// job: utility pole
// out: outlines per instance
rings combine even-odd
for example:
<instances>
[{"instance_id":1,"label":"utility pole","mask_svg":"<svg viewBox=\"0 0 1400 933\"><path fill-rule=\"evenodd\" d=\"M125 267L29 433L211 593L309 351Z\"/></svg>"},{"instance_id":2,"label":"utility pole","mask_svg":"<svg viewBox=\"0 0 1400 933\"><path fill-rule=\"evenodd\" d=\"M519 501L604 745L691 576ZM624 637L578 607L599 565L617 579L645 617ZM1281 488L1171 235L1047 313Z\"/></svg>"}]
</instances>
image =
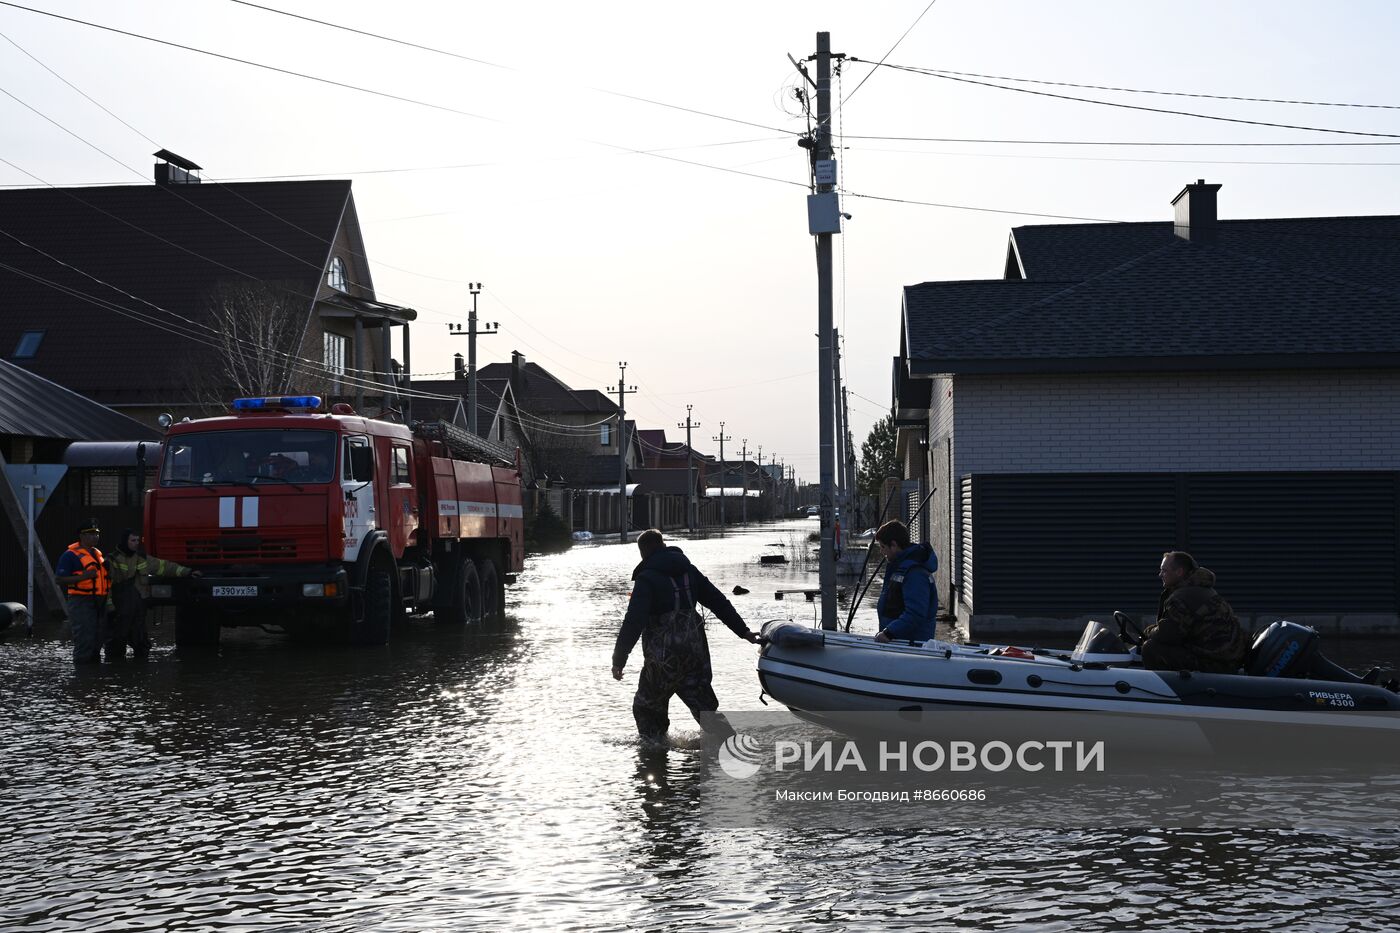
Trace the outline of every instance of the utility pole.
<instances>
[{"instance_id":1,"label":"utility pole","mask_svg":"<svg viewBox=\"0 0 1400 933\"><path fill-rule=\"evenodd\" d=\"M841 347L839 330L834 328L832 334L833 356L833 389L835 432L837 446L836 463L836 507L843 519L848 522L849 502L849 478L847 473L846 450L846 433L844 423L843 391L841 373Z\"/></svg>"},{"instance_id":2,"label":"utility pole","mask_svg":"<svg viewBox=\"0 0 1400 933\"><path fill-rule=\"evenodd\" d=\"M467 284L472 298L472 306L469 315L467 330L463 331L460 325L448 324L451 336L467 336L469 340L468 347L468 402L467 407L468 429L473 435L479 435L477 409L478 392L477 388L476 343L477 337L498 333L499 322L491 322L478 330L477 305L477 298L483 286L480 282Z\"/></svg>"},{"instance_id":3,"label":"utility pole","mask_svg":"<svg viewBox=\"0 0 1400 933\"><path fill-rule=\"evenodd\" d=\"M720 491L720 523L722 532L726 524L725 513L725 488L727 481L727 472L724 451L724 445L727 440L732 440L732 437L727 437L724 433L726 421L720 421L720 434L712 439L719 442L720 448L720 476L721 480Z\"/></svg>"},{"instance_id":4,"label":"utility pole","mask_svg":"<svg viewBox=\"0 0 1400 933\"><path fill-rule=\"evenodd\" d=\"M767 484L767 478L764 473L763 468L762 446L760 444L757 449L757 458L758 474L760 490L760 506L763 501L762 496ZM764 516L762 507L760 509L760 520L764 520L764 518L772 518L771 515ZM770 504L772 500L770 496Z\"/></svg>"},{"instance_id":5,"label":"utility pole","mask_svg":"<svg viewBox=\"0 0 1400 933\"><path fill-rule=\"evenodd\" d=\"M853 531L858 532L862 530L852 516L859 512L860 497L857 462L850 426L848 398L848 388L843 387L841 398L843 417L843 424L845 428L843 454L846 463L847 489L847 504L848 514L846 527L849 533Z\"/></svg>"},{"instance_id":6,"label":"utility pole","mask_svg":"<svg viewBox=\"0 0 1400 933\"><path fill-rule=\"evenodd\" d=\"M687 524L690 531L694 532L697 522L695 495L695 487L696 483L693 452L691 444L691 430L700 426L699 422L693 422L691 416L693 405L687 404L687 417L685 423L678 423L677 428L684 427L686 431L688 482Z\"/></svg>"},{"instance_id":7,"label":"utility pole","mask_svg":"<svg viewBox=\"0 0 1400 933\"><path fill-rule=\"evenodd\" d=\"M747 526L747 494L748 490L747 473L747 438L742 438L741 461L741 475L743 482L743 493L741 501L741 521L742 525Z\"/></svg>"},{"instance_id":8,"label":"utility pole","mask_svg":"<svg viewBox=\"0 0 1400 933\"><path fill-rule=\"evenodd\" d=\"M815 237L818 284L819 395L820 563L821 623L824 630L836 630L838 625L835 580L834 529L833 520L836 454L834 371L832 340L834 336L833 303L833 235L840 232L841 213L838 196L835 191L836 169L831 140L831 73L832 57L829 32L817 32L816 37L816 82L817 115L812 135L800 141L810 151L814 193L808 196L809 233Z\"/></svg>"},{"instance_id":9,"label":"utility pole","mask_svg":"<svg viewBox=\"0 0 1400 933\"><path fill-rule=\"evenodd\" d=\"M617 440L619 451L619 501L620 543L626 544L630 519L627 496L627 444L625 430L625 395L637 392L636 386L626 386L625 379L626 361L619 362L620 376L617 387L618 399L618 421Z\"/></svg>"}]
</instances>

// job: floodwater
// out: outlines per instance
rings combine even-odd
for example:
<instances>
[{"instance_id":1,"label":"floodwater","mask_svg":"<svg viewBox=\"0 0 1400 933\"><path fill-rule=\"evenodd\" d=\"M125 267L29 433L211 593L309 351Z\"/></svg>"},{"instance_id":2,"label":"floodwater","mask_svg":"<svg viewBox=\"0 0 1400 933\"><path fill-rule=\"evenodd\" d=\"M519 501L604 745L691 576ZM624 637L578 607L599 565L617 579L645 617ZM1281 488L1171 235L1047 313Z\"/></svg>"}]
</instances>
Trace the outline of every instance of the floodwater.
<instances>
[{"instance_id":1,"label":"floodwater","mask_svg":"<svg viewBox=\"0 0 1400 933\"><path fill-rule=\"evenodd\" d=\"M308 646L252 630L230 634L217 657L176 658L163 627L151 661L74 673L67 642L11 639L0 644L0 930L715 930L754 929L1244 930L1390 928L1400 914L1400 835L1394 826L1345 835L1282 831L1032 830L998 823L994 809L983 828L867 832L707 829L694 814L728 785L679 702L671 708L678 747L658 754L636 746L629 708L639 657L622 683L611 680L609 656L636 559L635 547L595 544L533 560L508 596L509 620L489 630L457 631L411 621L382 650ZM679 543L725 592L738 582L753 592L733 600L752 626L779 616L811 619L811 603L772 600L775 588L809 586L816 576L797 566L759 567L757 557L801 540L816 522L794 522ZM754 649L714 622L710 632L718 694L727 709L759 709ZM1377 647L1332 646L1338 661L1369 662ZM866 609L855 630L872 628Z\"/></svg>"}]
</instances>

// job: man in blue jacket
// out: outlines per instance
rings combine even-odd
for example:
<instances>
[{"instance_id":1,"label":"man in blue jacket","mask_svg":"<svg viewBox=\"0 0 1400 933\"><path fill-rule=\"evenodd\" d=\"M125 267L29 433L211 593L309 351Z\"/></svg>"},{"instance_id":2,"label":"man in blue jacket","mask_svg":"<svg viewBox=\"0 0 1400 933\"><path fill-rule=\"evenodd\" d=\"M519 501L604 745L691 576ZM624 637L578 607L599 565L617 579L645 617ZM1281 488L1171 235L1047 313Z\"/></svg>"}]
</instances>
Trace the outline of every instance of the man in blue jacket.
<instances>
[{"instance_id":1,"label":"man in blue jacket","mask_svg":"<svg viewBox=\"0 0 1400 933\"><path fill-rule=\"evenodd\" d=\"M883 524L876 532L875 539L887 563L885 580L877 606L880 629L874 640L881 642L900 641L926 641L934 638L938 603L936 585L932 576L937 568L937 557L928 544L911 544L908 528L900 521L892 520Z\"/></svg>"},{"instance_id":2,"label":"man in blue jacket","mask_svg":"<svg viewBox=\"0 0 1400 933\"><path fill-rule=\"evenodd\" d=\"M626 614L616 641L612 659L612 677L621 681L626 662L638 639L642 640L644 661L633 704L634 717L642 739L654 744L663 743L669 726L668 707L672 695L681 697L705 732L726 738L734 732L718 709L718 701L711 685L711 663L703 623L696 610L697 603L711 610L735 635L756 644L758 640L726 597L674 546L667 547L659 530L649 529L636 540L642 559L633 573L633 589Z\"/></svg>"}]
</instances>

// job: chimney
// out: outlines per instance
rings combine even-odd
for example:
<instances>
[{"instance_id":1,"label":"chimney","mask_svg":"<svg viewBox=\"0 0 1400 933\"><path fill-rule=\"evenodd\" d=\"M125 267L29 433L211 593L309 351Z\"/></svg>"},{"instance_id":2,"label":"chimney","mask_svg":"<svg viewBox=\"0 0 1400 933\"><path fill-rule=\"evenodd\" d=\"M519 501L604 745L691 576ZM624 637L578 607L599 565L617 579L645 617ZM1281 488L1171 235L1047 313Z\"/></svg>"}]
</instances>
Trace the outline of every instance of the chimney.
<instances>
[{"instance_id":1,"label":"chimney","mask_svg":"<svg viewBox=\"0 0 1400 933\"><path fill-rule=\"evenodd\" d=\"M1222 186L1218 184L1208 184L1201 178L1196 183L1187 185L1171 202L1175 210L1173 231L1176 236L1191 242L1200 243L1214 242L1217 229L1217 192Z\"/></svg>"},{"instance_id":2,"label":"chimney","mask_svg":"<svg viewBox=\"0 0 1400 933\"><path fill-rule=\"evenodd\" d=\"M454 379L461 380L466 379L466 370L463 355L458 353L454 355Z\"/></svg>"},{"instance_id":3,"label":"chimney","mask_svg":"<svg viewBox=\"0 0 1400 933\"><path fill-rule=\"evenodd\" d=\"M154 157L163 160L155 165L154 177L157 186L167 186L181 184L198 184L201 180L199 176L193 173L200 171L201 167L191 161L162 148Z\"/></svg>"},{"instance_id":4,"label":"chimney","mask_svg":"<svg viewBox=\"0 0 1400 933\"><path fill-rule=\"evenodd\" d=\"M509 386L518 401L522 390L523 367L526 362L525 356L518 351L513 350L511 360L511 370L509 378Z\"/></svg>"}]
</instances>

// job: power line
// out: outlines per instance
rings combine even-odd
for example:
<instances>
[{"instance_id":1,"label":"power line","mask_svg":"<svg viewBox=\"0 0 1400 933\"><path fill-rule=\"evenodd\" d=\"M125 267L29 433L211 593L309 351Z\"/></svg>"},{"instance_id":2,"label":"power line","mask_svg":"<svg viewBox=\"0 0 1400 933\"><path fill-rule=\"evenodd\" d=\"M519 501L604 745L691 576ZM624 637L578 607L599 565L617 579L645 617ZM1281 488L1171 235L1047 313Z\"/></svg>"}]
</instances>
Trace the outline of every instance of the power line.
<instances>
[{"instance_id":1,"label":"power line","mask_svg":"<svg viewBox=\"0 0 1400 933\"><path fill-rule=\"evenodd\" d=\"M848 151L853 148L859 151L892 154L982 158L1149 164L1232 165L1338 167L1394 167L1400 163L1391 161L1241 160L1191 159L1160 159L1082 156L1059 156L1040 154L942 151L869 147L847 147Z\"/></svg>"},{"instance_id":2,"label":"power line","mask_svg":"<svg viewBox=\"0 0 1400 933\"><path fill-rule=\"evenodd\" d=\"M442 105L294 71L165 40L108 26L32 8L4 0L0 0L0 5L55 18L68 22L213 57L348 89L441 111L498 123L502 121ZM601 141L580 137L581 141L611 149L713 170L791 185L806 187L804 183L709 164ZM732 121L787 134L796 135L793 131L740 120Z\"/></svg>"},{"instance_id":3,"label":"power line","mask_svg":"<svg viewBox=\"0 0 1400 933\"><path fill-rule=\"evenodd\" d=\"M889 414L890 410L890 404L878 402L874 400L864 396L847 387L849 394L876 406L876 408L885 414Z\"/></svg>"},{"instance_id":4,"label":"power line","mask_svg":"<svg viewBox=\"0 0 1400 933\"><path fill-rule=\"evenodd\" d=\"M311 296L263 281L257 277L190 250L173 241L145 229L51 184L0 156L0 162L7 165L101 213L135 230L175 248L290 296L313 301ZM4 235L54 262L128 297L215 337L221 336L205 323L193 320L126 291L111 283L90 274L7 232L0 230ZM349 367L343 372L332 370L316 361L296 356L281 349L264 346L234 337L245 346L273 353L287 360L313 365L343 381L352 380L365 387L399 389L393 384L376 382L348 376L350 372L380 375L377 371L366 370ZM164 322L146 321L172 333L189 336L171 329Z\"/></svg>"},{"instance_id":5,"label":"power line","mask_svg":"<svg viewBox=\"0 0 1400 933\"><path fill-rule=\"evenodd\" d=\"M908 199L848 192L847 197L894 203L978 212L1053 219L1060 219L1090 222L1119 223L1123 222L1111 219L1058 214L1030 212Z\"/></svg>"},{"instance_id":6,"label":"power line","mask_svg":"<svg viewBox=\"0 0 1400 933\"><path fill-rule=\"evenodd\" d=\"M501 124L505 121L459 109L347 83L209 50L97 23L25 6L5 0L0 0L0 5L23 11L37 14L79 25L223 60L327 85L463 116Z\"/></svg>"},{"instance_id":7,"label":"power line","mask_svg":"<svg viewBox=\"0 0 1400 933\"><path fill-rule=\"evenodd\" d=\"M864 84L897 48L935 4L938 0L931 0L928 4L913 22L890 48L880 60L862 79L848 96L838 101L843 104L857 93Z\"/></svg>"},{"instance_id":8,"label":"power line","mask_svg":"<svg viewBox=\"0 0 1400 933\"><path fill-rule=\"evenodd\" d=\"M87 94L51 68L13 40L10 36L0 33L3 38L21 52L43 68L56 78L129 129L146 140L153 145L160 147L158 143Z\"/></svg>"},{"instance_id":9,"label":"power line","mask_svg":"<svg viewBox=\"0 0 1400 933\"><path fill-rule=\"evenodd\" d=\"M450 57L485 66L510 71L518 70L508 66L486 60L399 39L389 37L341 24L327 21L296 13L242 0L228 0L230 2L268 12L348 32Z\"/></svg>"},{"instance_id":10,"label":"power line","mask_svg":"<svg viewBox=\"0 0 1400 933\"><path fill-rule=\"evenodd\" d=\"M1400 105L1318 101L1297 99L1256 97L1190 92L1148 89L1076 83L1063 81L984 74L933 68L918 68L919 72L1024 83L1139 94L1293 105L1347 108L1400 110Z\"/></svg>"},{"instance_id":11,"label":"power line","mask_svg":"<svg viewBox=\"0 0 1400 933\"><path fill-rule=\"evenodd\" d=\"M747 383L670 392L654 392L650 394L662 397L684 395L744 388L792 379L810 375L816 372L815 368L801 372Z\"/></svg>"},{"instance_id":12,"label":"power line","mask_svg":"<svg viewBox=\"0 0 1400 933\"><path fill-rule=\"evenodd\" d=\"M1380 141L1299 141L1277 142L1150 141L1032 139L933 137L849 134L846 138L856 140L903 142L927 142L1002 145L1070 146L1119 147L1175 147L1180 148L1209 147L1241 148L1250 147L1331 147L1398 146L1400 142Z\"/></svg>"},{"instance_id":13,"label":"power line","mask_svg":"<svg viewBox=\"0 0 1400 933\"><path fill-rule=\"evenodd\" d=\"M272 244L262 238L257 236L251 232L205 209L172 189L167 187L162 189L169 195L178 197L183 201L224 224L254 239L282 252L295 260L315 269L319 273L321 271L320 267L308 262L301 257L287 252ZM104 150L90 142L80 135L64 126L8 92L0 88L0 92L5 93L34 113L63 131L74 138L94 149L112 161L132 172L140 177L144 177L142 174ZM276 213L266 208L254 201L242 195L235 187L228 185L220 185L221 189L233 195L248 204L279 221L319 241L328 245L334 245L333 240L323 237L296 224ZM9 40L18 48L51 73L80 94L122 123L134 132L149 141L149 137L142 133L134 127L122 120L109 110L87 95L70 82L68 82L38 59L29 53L12 40ZM410 274L419 275L444 281L452 282L457 280L445 279L435 276L427 276L423 273L418 273L411 270L401 268L388 263L378 263L385 267ZM347 252L368 262L375 262L365 254L353 249L347 248ZM262 281L249 273L245 273L235 269L222 263L216 263L232 271L243 275L255 281ZM295 292L292 292L279 286L273 286L269 285L269 287L279 288L282 290L301 298L314 301L314 297ZM578 375L588 378L586 375L561 363L560 365L564 368ZM439 312L434 309L428 308L424 308L425 311L438 314L444 317L452 317L444 312ZM31 173L24 172L44 184L49 184L42 179ZM363 373L373 371L361 370L350 368L352 371ZM517 314L515 316L524 322L524 317ZM19 167L7 162L13 167L23 172ZM496 300L504 306L504 302L497 298ZM82 203L93 205L79 198ZM193 255L199 256L199 254L186 250ZM200 326L197 322L190 321L190 323ZM511 313L516 314L512 309ZM215 262L213 259L208 261ZM200 258L208 258L200 256ZM530 346L527 342L526 346Z\"/></svg>"},{"instance_id":14,"label":"power line","mask_svg":"<svg viewBox=\"0 0 1400 933\"><path fill-rule=\"evenodd\" d=\"M977 79L904 66L886 65L882 67L945 80L1031 95L1137 111L1179 116L1220 122L1322 133L1391 139L1400 139L1400 134L1330 128L1246 119L1140 105L1083 97L1021 87L1013 87Z\"/></svg>"},{"instance_id":15,"label":"power line","mask_svg":"<svg viewBox=\"0 0 1400 933\"><path fill-rule=\"evenodd\" d=\"M0 261L0 268L88 303L179 337L216 349L222 349L221 345L200 334L174 328L154 317L46 278ZM415 392L394 384L371 382L354 378L330 369L323 364L289 355L277 350L237 338L232 338L249 347L288 356L291 361L285 363L289 372L335 380L351 388L386 390L398 396L438 400L451 400L457 397ZM116 286L69 266L94 281L168 314L174 314L164 308L125 292Z\"/></svg>"},{"instance_id":16,"label":"power line","mask_svg":"<svg viewBox=\"0 0 1400 933\"><path fill-rule=\"evenodd\" d=\"M520 69L461 54L456 52L312 17L274 8L245 0L229 0L234 3L270 13L288 17L410 48L486 66L524 74ZM588 90L608 95L670 109L757 128L768 129L794 136L800 135L794 131L669 103L628 93L592 86L583 86Z\"/></svg>"}]
</instances>

